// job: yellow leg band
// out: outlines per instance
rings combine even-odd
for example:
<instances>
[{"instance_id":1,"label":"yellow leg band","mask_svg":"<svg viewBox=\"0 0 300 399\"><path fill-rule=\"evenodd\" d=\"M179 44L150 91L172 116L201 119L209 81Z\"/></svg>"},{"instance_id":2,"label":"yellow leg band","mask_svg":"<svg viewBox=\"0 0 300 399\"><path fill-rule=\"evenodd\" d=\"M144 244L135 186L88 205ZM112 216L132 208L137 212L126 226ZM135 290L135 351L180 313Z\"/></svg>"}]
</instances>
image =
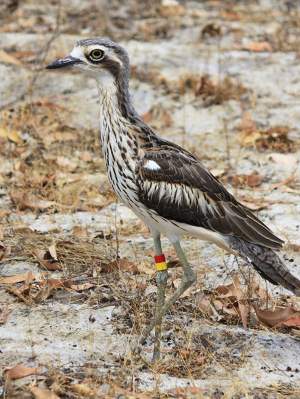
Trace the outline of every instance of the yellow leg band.
<instances>
[{"instance_id":1,"label":"yellow leg band","mask_svg":"<svg viewBox=\"0 0 300 399\"><path fill-rule=\"evenodd\" d=\"M156 270L159 271L163 271L168 269L167 264L166 262L158 262L160 263L156 263Z\"/></svg>"}]
</instances>

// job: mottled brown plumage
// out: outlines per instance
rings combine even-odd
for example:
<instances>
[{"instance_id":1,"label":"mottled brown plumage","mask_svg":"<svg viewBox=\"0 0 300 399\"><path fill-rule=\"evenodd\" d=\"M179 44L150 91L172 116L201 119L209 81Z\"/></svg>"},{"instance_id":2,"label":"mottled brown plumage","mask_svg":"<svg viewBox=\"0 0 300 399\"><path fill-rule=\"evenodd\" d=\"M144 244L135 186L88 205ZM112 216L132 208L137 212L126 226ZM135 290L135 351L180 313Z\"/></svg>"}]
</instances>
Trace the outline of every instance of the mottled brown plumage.
<instances>
[{"instance_id":1,"label":"mottled brown plumage","mask_svg":"<svg viewBox=\"0 0 300 399\"><path fill-rule=\"evenodd\" d=\"M137 166L137 173L139 177L139 199L148 207L154 210L162 217L191 225L205 228L225 235L238 237L249 242L276 249L282 247L283 241L275 236L265 224L258 220L253 213L237 201L215 177L191 154L169 144L147 149L144 156ZM161 186L163 182L175 186L178 192L176 196L168 195L168 189L161 196ZM151 170L143 167L150 159L159 165L161 169ZM150 188L158 182L154 191ZM176 197L180 197L180 201L176 201Z\"/></svg>"}]
</instances>

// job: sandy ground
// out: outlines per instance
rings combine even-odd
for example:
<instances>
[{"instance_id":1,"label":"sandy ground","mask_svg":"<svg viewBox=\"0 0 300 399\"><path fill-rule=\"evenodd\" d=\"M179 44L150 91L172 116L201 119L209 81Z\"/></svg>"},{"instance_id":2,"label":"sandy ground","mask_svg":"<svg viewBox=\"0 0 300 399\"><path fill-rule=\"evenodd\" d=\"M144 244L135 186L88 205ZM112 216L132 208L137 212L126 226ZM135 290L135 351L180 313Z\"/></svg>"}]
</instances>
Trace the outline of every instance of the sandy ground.
<instances>
[{"instance_id":1,"label":"sandy ground","mask_svg":"<svg viewBox=\"0 0 300 399\"><path fill-rule=\"evenodd\" d=\"M218 308L214 314L205 301L218 287L230 284L237 272L243 289L249 285L249 268L212 245L188 238L183 244L198 276L198 284L178 302L167 316L164 325L162 362L154 366L149 363L152 347L150 339L145 347L141 359L133 359L130 347L153 312L156 288L152 263L152 244L147 230L130 211L117 201L109 187L98 141L98 109L96 83L78 74L45 72L46 63L70 51L75 41L81 37L108 36L120 41L128 49L132 66L131 92L136 109L159 133L196 153L242 202L253 209L286 243L284 255L291 271L300 277L300 185L299 176L300 130L299 6L295 2L267 0L253 1L174 1L136 2L74 1L33 1L5 1L0 9L0 106L2 111L0 123L0 238L3 255L0 264L1 277L14 276L30 272L29 279L0 284L0 350L2 373L0 396L17 398L38 397L30 387L41 387L62 398L92 397L265 398L300 398L300 335L297 325L270 328L259 322L252 307L247 329L243 328L238 312ZM260 294L256 299L261 308L274 309L275 305L299 307L300 301L285 290L267 285L268 300ZM39 370L34 375L11 381L4 372L19 363ZM55 247L59 266L49 271L45 253L51 246ZM181 268L175 267L170 270L168 293L172 292L178 283ZM169 260L175 261L174 251L164 239L165 251Z\"/></svg>"}]
</instances>

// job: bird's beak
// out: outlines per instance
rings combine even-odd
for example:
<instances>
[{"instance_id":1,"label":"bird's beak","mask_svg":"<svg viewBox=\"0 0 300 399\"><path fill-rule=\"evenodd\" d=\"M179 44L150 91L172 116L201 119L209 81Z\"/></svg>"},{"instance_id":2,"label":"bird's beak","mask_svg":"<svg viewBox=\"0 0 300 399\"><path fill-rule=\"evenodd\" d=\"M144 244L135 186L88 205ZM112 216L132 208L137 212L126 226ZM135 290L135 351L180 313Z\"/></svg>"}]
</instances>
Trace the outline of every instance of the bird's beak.
<instances>
[{"instance_id":1,"label":"bird's beak","mask_svg":"<svg viewBox=\"0 0 300 399\"><path fill-rule=\"evenodd\" d=\"M82 63L82 61L80 59L73 57L69 55L70 56L64 57L66 58L59 59L53 62L46 66L47 69L55 69L65 67L72 66L76 64Z\"/></svg>"}]
</instances>

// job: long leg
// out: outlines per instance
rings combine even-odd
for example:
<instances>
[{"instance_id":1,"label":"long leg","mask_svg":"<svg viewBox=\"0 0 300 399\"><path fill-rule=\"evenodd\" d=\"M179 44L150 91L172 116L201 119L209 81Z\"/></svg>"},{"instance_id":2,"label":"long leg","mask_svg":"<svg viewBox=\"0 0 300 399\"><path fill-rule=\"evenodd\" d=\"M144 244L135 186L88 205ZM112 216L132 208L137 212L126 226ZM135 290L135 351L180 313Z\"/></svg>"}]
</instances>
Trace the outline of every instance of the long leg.
<instances>
[{"instance_id":1,"label":"long leg","mask_svg":"<svg viewBox=\"0 0 300 399\"><path fill-rule=\"evenodd\" d=\"M159 267L156 274L157 290L157 297L155 313L154 319L155 323L155 336L153 356L153 361L157 361L159 359L160 355L161 331L162 318L158 315L165 302L165 292L167 284L168 274L167 269L163 270L159 270ZM161 241L160 238L160 234L156 233L158 234L153 234L155 253L155 257L156 261L160 256L162 261L164 259L162 251ZM156 265L160 264L156 262Z\"/></svg>"},{"instance_id":2,"label":"long leg","mask_svg":"<svg viewBox=\"0 0 300 399\"><path fill-rule=\"evenodd\" d=\"M140 344L143 345L151 332L158 322L158 320L162 320L163 317L170 308L176 301L196 280L196 275L193 270L189 264L185 255L180 245L180 241L176 241L178 242L173 243L175 250L183 268L183 277L180 286L176 290L174 294L168 299L156 314L155 317L145 329L140 339Z\"/></svg>"}]
</instances>

